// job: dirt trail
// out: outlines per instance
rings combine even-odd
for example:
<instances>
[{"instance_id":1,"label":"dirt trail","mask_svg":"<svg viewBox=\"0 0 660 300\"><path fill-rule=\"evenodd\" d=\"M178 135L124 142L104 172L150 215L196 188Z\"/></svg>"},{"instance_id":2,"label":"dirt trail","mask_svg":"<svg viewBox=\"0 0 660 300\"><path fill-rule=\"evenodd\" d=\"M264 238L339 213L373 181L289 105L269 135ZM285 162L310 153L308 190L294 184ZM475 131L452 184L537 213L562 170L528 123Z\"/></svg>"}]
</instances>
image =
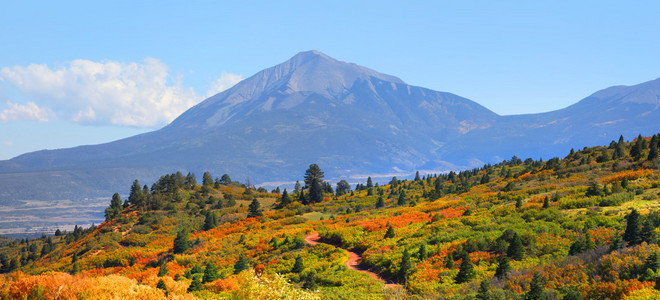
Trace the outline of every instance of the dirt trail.
<instances>
[{"instance_id":1,"label":"dirt trail","mask_svg":"<svg viewBox=\"0 0 660 300\"><path fill-rule=\"evenodd\" d=\"M389 283L384 279L378 275L370 271L358 268L361 261L361 256L354 252L342 249L349 254L349 258L346 262L345 265L350 269L367 274L374 279L383 282L385 285L385 287L395 287L400 286L397 284ZM313 246L319 243L320 237L319 233L315 232L305 237L305 242L309 245Z\"/></svg>"}]
</instances>

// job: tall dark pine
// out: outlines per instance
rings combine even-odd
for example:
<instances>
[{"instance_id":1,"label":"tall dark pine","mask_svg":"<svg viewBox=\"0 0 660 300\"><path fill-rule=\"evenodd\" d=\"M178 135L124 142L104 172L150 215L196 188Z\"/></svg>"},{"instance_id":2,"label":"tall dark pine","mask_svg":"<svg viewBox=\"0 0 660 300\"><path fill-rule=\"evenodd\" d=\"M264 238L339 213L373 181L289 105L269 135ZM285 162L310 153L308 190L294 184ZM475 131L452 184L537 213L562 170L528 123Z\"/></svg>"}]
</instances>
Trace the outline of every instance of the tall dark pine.
<instances>
[{"instance_id":1,"label":"tall dark pine","mask_svg":"<svg viewBox=\"0 0 660 300\"><path fill-rule=\"evenodd\" d=\"M203 174L203 182L202 180L203 186L211 187L214 183L213 179L210 173L208 171Z\"/></svg>"},{"instance_id":2,"label":"tall dark pine","mask_svg":"<svg viewBox=\"0 0 660 300\"><path fill-rule=\"evenodd\" d=\"M376 208L381 208L385 206L384 202L384 198L383 200L382 196L379 196L375 205Z\"/></svg>"},{"instance_id":3,"label":"tall dark pine","mask_svg":"<svg viewBox=\"0 0 660 300\"><path fill-rule=\"evenodd\" d=\"M641 223L640 216L639 212L634 208L627 216L627 221L625 230L623 236L623 240L627 242L630 245L636 245L641 243L640 228Z\"/></svg>"},{"instance_id":4,"label":"tall dark pine","mask_svg":"<svg viewBox=\"0 0 660 300\"><path fill-rule=\"evenodd\" d=\"M650 143L650 147L649 154L647 158L647 160L651 161L657 158L658 156L658 144L659 140L658 135L653 135Z\"/></svg>"},{"instance_id":5,"label":"tall dark pine","mask_svg":"<svg viewBox=\"0 0 660 300\"><path fill-rule=\"evenodd\" d=\"M249 206L247 218L256 217L264 216L263 215L261 211L259 202L255 197Z\"/></svg>"},{"instance_id":6,"label":"tall dark pine","mask_svg":"<svg viewBox=\"0 0 660 300\"><path fill-rule=\"evenodd\" d=\"M121 199L119 194L115 193L112 197L111 203L109 207L105 209L105 213L106 221L112 220L114 218L121 213L122 208L123 208Z\"/></svg>"},{"instance_id":7,"label":"tall dark pine","mask_svg":"<svg viewBox=\"0 0 660 300\"><path fill-rule=\"evenodd\" d=\"M511 268L509 263L509 259L507 256L501 255L498 259L498 265L496 269L495 276L496 277L501 279L507 276L507 274L510 270Z\"/></svg>"},{"instance_id":8,"label":"tall dark pine","mask_svg":"<svg viewBox=\"0 0 660 300\"><path fill-rule=\"evenodd\" d=\"M366 185L367 188L369 188L373 187L373 182L371 177L368 177Z\"/></svg>"},{"instance_id":9,"label":"tall dark pine","mask_svg":"<svg viewBox=\"0 0 660 300\"><path fill-rule=\"evenodd\" d=\"M455 283L458 284L464 283L469 281L475 278L476 277L476 273L473 266L468 253L466 253L462 259L462 260L459 271L455 278Z\"/></svg>"},{"instance_id":10,"label":"tall dark pine","mask_svg":"<svg viewBox=\"0 0 660 300\"><path fill-rule=\"evenodd\" d=\"M401 282L405 283L411 270L412 266L410 254L407 248L406 248L403 253L399 268L398 277Z\"/></svg>"},{"instance_id":11,"label":"tall dark pine","mask_svg":"<svg viewBox=\"0 0 660 300\"><path fill-rule=\"evenodd\" d=\"M249 269L248 268L248 264L246 259L242 253L239 256L239 258L235 264L234 267L234 274L239 274L241 271Z\"/></svg>"},{"instance_id":12,"label":"tall dark pine","mask_svg":"<svg viewBox=\"0 0 660 300\"><path fill-rule=\"evenodd\" d=\"M133 183L131 187L130 192L128 199L129 204L133 205L140 206L144 203L144 191L142 190L138 180L136 178Z\"/></svg>"},{"instance_id":13,"label":"tall dark pine","mask_svg":"<svg viewBox=\"0 0 660 300\"><path fill-rule=\"evenodd\" d=\"M544 289L541 276L539 273L534 273L531 284L530 285L530 290L526 293L525 298L527 300L538 300L542 299Z\"/></svg>"},{"instance_id":14,"label":"tall dark pine","mask_svg":"<svg viewBox=\"0 0 660 300\"><path fill-rule=\"evenodd\" d=\"M520 237L517 233L515 233L511 242L507 250L507 256L518 261L522 260L524 256L524 250L521 238Z\"/></svg>"},{"instance_id":15,"label":"tall dark pine","mask_svg":"<svg viewBox=\"0 0 660 300\"><path fill-rule=\"evenodd\" d=\"M173 252L175 254L179 254L184 252L190 247L189 232L184 229L177 233L177 235L174 241Z\"/></svg>"},{"instance_id":16,"label":"tall dark pine","mask_svg":"<svg viewBox=\"0 0 660 300\"><path fill-rule=\"evenodd\" d=\"M322 172L317 164L311 164L305 174L304 180L307 188L309 189L309 198L308 203L317 203L322 201L323 197L322 178L324 177L324 173Z\"/></svg>"},{"instance_id":17,"label":"tall dark pine","mask_svg":"<svg viewBox=\"0 0 660 300\"><path fill-rule=\"evenodd\" d=\"M292 202L292 200L288 193L286 189L284 189L284 190L281 197L279 205L276 207L281 208L285 207L288 205Z\"/></svg>"}]
</instances>

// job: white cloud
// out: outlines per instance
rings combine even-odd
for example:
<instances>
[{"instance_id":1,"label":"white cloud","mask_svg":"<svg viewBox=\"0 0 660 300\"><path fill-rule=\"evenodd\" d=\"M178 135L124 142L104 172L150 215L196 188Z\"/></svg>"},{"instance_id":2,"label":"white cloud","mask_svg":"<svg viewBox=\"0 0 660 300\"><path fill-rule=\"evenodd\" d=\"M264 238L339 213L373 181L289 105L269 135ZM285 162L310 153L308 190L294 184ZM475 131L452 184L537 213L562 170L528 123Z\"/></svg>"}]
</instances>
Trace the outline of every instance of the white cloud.
<instances>
[{"instance_id":1,"label":"white cloud","mask_svg":"<svg viewBox=\"0 0 660 300\"><path fill-rule=\"evenodd\" d=\"M13 121L25 121L29 120L34 121L47 122L52 115L54 115L52 112L45 108L41 108L33 102L29 102L24 105L7 101L7 106L9 107L5 109L0 112L0 121L4 122Z\"/></svg>"},{"instance_id":2,"label":"white cloud","mask_svg":"<svg viewBox=\"0 0 660 300\"><path fill-rule=\"evenodd\" d=\"M243 80L243 76L239 74L234 74L230 73L222 72L220 77L216 81L211 84L211 88L207 92L207 97L210 97L216 94L224 91L232 87L239 82Z\"/></svg>"},{"instance_id":3,"label":"white cloud","mask_svg":"<svg viewBox=\"0 0 660 300\"><path fill-rule=\"evenodd\" d=\"M182 85L180 77L174 79L169 75L167 66L157 59L147 58L142 63L96 62L85 60L75 60L62 67L52 68L46 65L33 64L26 67L20 66L0 68L0 80L7 82L40 105L49 107L62 118L78 123L143 127L157 127L168 123L192 106L202 100L193 89ZM33 102L23 107L14 106L3 112L4 121L18 118L18 111L23 112L22 117L30 116L41 121L48 119L48 115L44 114ZM241 76L223 73L220 79L214 84L214 88L219 89ZM33 114L25 114L31 110Z\"/></svg>"}]
</instances>

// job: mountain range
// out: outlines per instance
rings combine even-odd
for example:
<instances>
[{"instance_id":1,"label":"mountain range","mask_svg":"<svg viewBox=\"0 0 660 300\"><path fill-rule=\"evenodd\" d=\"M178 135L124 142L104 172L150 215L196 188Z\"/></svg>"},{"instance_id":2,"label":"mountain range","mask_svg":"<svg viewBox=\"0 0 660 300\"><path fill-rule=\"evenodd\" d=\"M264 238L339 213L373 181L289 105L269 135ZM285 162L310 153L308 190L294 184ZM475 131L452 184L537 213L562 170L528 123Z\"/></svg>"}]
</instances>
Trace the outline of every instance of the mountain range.
<instances>
[{"instance_id":1,"label":"mountain range","mask_svg":"<svg viewBox=\"0 0 660 300\"><path fill-rule=\"evenodd\" d=\"M254 183L276 185L301 179L308 164L317 163L330 181L346 179L351 183L371 177L407 176L417 170L436 172L475 167L513 157L550 158L567 154L570 149L608 143L622 135L627 139L660 132L660 79L632 86L615 86L597 92L571 106L555 111L536 114L501 116L471 100L452 94L409 85L398 78L350 63L339 61L317 51L300 52L286 62L264 70L191 108L162 129L104 144L28 153L0 163L0 205L10 205L20 200L78 200L90 197L108 196L115 192L127 194L130 183L136 178L145 184L154 181L158 176L176 171L202 173L209 170L215 178L227 173L235 180L243 181L249 176Z\"/></svg>"}]
</instances>

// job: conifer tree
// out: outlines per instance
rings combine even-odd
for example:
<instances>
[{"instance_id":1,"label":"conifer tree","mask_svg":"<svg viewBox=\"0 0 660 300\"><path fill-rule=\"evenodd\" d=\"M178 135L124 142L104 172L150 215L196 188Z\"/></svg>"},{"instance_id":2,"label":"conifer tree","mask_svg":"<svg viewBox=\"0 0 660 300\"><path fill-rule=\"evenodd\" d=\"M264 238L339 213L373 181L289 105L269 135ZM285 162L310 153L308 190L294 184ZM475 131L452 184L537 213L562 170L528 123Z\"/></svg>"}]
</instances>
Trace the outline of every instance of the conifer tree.
<instances>
[{"instance_id":1,"label":"conifer tree","mask_svg":"<svg viewBox=\"0 0 660 300\"><path fill-rule=\"evenodd\" d=\"M400 281L405 283L406 282L412 268L412 266L410 254L407 248L405 249L404 250L403 255L399 266L398 277Z\"/></svg>"},{"instance_id":2,"label":"conifer tree","mask_svg":"<svg viewBox=\"0 0 660 300\"><path fill-rule=\"evenodd\" d=\"M120 214L123 207L121 199L119 194L115 193L112 197L111 203L110 206L105 209L105 213L106 221L112 220L113 219L118 215Z\"/></svg>"},{"instance_id":3,"label":"conifer tree","mask_svg":"<svg viewBox=\"0 0 660 300\"><path fill-rule=\"evenodd\" d=\"M283 192L279 203L277 206L277 208L283 208L292 203L292 200L288 193L286 187Z\"/></svg>"},{"instance_id":4,"label":"conifer tree","mask_svg":"<svg viewBox=\"0 0 660 300\"><path fill-rule=\"evenodd\" d=\"M476 298L480 300L490 300L491 296L489 291L490 287L490 283L485 279L480 282L480 284Z\"/></svg>"},{"instance_id":5,"label":"conifer tree","mask_svg":"<svg viewBox=\"0 0 660 300\"><path fill-rule=\"evenodd\" d=\"M657 242L656 241L656 239L655 228L647 216L647 218L642 222L642 226L639 234L641 242L645 242L649 244Z\"/></svg>"},{"instance_id":6,"label":"conifer tree","mask_svg":"<svg viewBox=\"0 0 660 300\"><path fill-rule=\"evenodd\" d=\"M187 230L183 229L182 230L178 232L176 237L174 241L173 252L175 254L179 254L185 252L190 246L189 234Z\"/></svg>"},{"instance_id":7,"label":"conifer tree","mask_svg":"<svg viewBox=\"0 0 660 300\"><path fill-rule=\"evenodd\" d=\"M405 198L406 196L404 191L402 190L400 193L398 198L397 205L401 206L406 204L406 200Z\"/></svg>"},{"instance_id":8,"label":"conifer tree","mask_svg":"<svg viewBox=\"0 0 660 300\"><path fill-rule=\"evenodd\" d=\"M641 135L642 134L640 134L635 141L635 142L632 146L630 152L630 156L635 160L640 160L641 158L644 147L645 141Z\"/></svg>"},{"instance_id":9,"label":"conifer tree","mask_svg":"<svg viewBox=\"0 0 660 300\"><path fill-rule=\"evenodd\" d=\"M384 202L384 198L383 200L382 196L379 196L379 197L375 205L376 208L381 208L385 206Z\"/></svg>"},{"instance_id":10,"label":"conifer tree","mask_svg":"<svg viewBox=\"0 0 660 300\"><path fill-rule=\"evenodd\" d=\"M454 265L454 260L453 255L451 252L445 257L444 264L445 268L449 269L453 269Z\"/></svg>"},{"instance_id":11,"label":"conifer tree","mask_svg":"<svg viewBox=\"0 0 660 300\"><path fill-rule=\"evenodd\" d=\"M372 188L373 186L373 182L371 177L369 176L367 179L366 187L368 188Z\"/></svg>"},{"instance_id":12,"label":"conifer tree","mask_svg":"<svg viewBox=\"0 0 660 300\"><path fill-rule=\"evenodd\" d=\"M460 266L459 271L455 278L455 283L458 284L464 283L469 281L475 278L476 277L476 273L474 270L474 268L469 256L469 253L466 253L462 259L461 265Z\"/></svg>"},{"instance_id":13,"label":"conifer tree","mask_svg":"<svg viewBox=\"0 0 660 300\"><path fill-rule=\"evenodd\" d=\"M543 204L543 208L549 208L550 204L549 202L549 198L547 195L544 199Z\"/></svg>"},{"instance_id":14,"label":"conifer tree","mask_svg":"<svg viewBox=\"0 0 660 300\"><path fill-rule=\"evenodd\" d=\"M658 135L653 135L650 143L650 147L649 154L647 158L647 160L651 161L657 158L658 156L658 146L659 140Z\"/></svg>"},{"instance_id":15,"label":"conifer tree","mask_svg":"<svg viewBox=\"0 0 660 300\"><path fill-rule=\"evenodd\" d=\"M660 257L659 257L657 252L653 250L647 257L644 264L644 268L642 269L646 270L649 269L654 272L657 272L660 267Z\"/></svg>"},{"instance_id":16,"label":"conifer tree","mask_svg":"<svg viewBox=\"0 0 660 300\"><path fill-rule=\"evenodd\" d=\"M163 290L166 294L167 296L168 294L168 292L167 287L163 279L160 279L158 282L156 287L159 289Z\"/></svg>"},{"instance_id":17,"label":"conifer tree","mask_svg":"<svg viewBox=\"0 0 660 300\"><path fill-rule=\"evenodd\" d=\"M214 212L210 211L206 211L205 215L205 219L203 227L203 230L206 231L214 228L217 227L218 223L218 218L216 214Z\"/></svg>"},{"instance_id":18,"label":"conifer tree","mask_svg":"<svg viewBox=\"0 0 660 300\"><path fill-rule=\"evenodd\" d=\"M416 182L422 181L421 180L420 175L418 170L417 172L416 170L416 174L414 180Z\"/></svg>"},{"instance_id":19,"label":"conifer tree","mask_svg":"<svg viewBox=\"0 0 660 300\"><path fill-rule=\"evenodd\" d=\"M145 199L144 200L145 197L144 192L140 185L138 180L136 178L133 183L131 187L130 192L128 199L128 203L132 205L140 206L144 203Z\"/></svg>"},{"instance_id":20,"label":"conifer tree","mask_svg":"<svg viewBox=\"0 0 660 300\"><path fill-rule=\"evenodd\" d=\"M207 262L207 265L206 263L202 282L205 283L215 281L216 279L220 278L220 276L218 272L218 268L211 262Z\"/></svg>"},{"instance_id":21,"label":"conifer tree","mask_svg":"<svg viewBox=\"0 0 660 300\"><path fill-rule=\"evenodd\" d=\"M318 203L323 200L323 196L322 179L324 176L324 172L322 172L317 164L311 164L305 174L304 178L306 187L309 189L309 203Z\"/></svg>"},{"instance_id":22,"label":"conifer tree","mask_svg":"<svg viewBox=\"0 0 660 300\"><path fill-rule=\"evenodd\" d=\"M166 262L162 262L160 267L159 269L158 276L161 277L167 275L169 272L169 270Z\"/></svg>"},{"instance_id":23,"label":"conifer tree","mask_svg":"<svg viewBox=\"0 0 660 300\"><path fill-rule=\"evenodd\" d=\"M298 255L295 260L295 262L291 272L300 274L304 269L304 265L302 257L299 255Z\"/></svg>"},{"instance_id":24,"label":"conifer tree","mask_svg":"<svg viewBox=\"0 0 660 300\"><path fill-rule=\"evenodd\" d=\"M195 277L189 286L187 290L187 292L191 292L198 291L202 290L203 287L201 282L199 279L199 277Z\"/></svg>"},{"instance_id":25,"label":"conifer tree","mask_svg":"<svg viewBox=\"0 0 660 300\"><path fill-rule=\"evenodd\" d=\"M239 258L235 264L234 267L234 274L239 274L240 272L248 269L248 265L247 261L242 253L239 256Z\"/></svg>"},{"instance_id":26,"label":"conifer tree","mask_svg":"<svg viewBox=\"0 0 660 300\"><path fill-rule=\"evenodd\" d=\"M425 244L421 244L418 253L418 257L420 261L425 261L428 257L427 249Z\"/></svg>"},{"instance_id":27,"label":"conifer tree","mask_svg":"<svg viewBox=\"0 0 660 300\"><path fill-rule=\"evenodd\" d=\"M623 240L627 242L630 245L636 245L641 243L640 230L640 215L634 207L631 212L628 214L627 218L626 227L623 236Z\"/></svg>"},{"instance_id":28,"label":"conifer tree","mask_svg":"<svg viewBox=\"0 0 660 300\"><path fill-rule=\"evenodd\" d=\"M517 208L521 208L522 206L522 200L519 196L518 198L517 196L515 206Z\"/></svg>"},{"instance_id":29,"label":"conifer tree","mask_svg":"<svg viewBox=\"0 0 660 300\"><path fill-rule=\"evenodd\" d=\"M542 297L544 289L541 276L538 272L534 273L530 286L530 290L526 293L525 298L527 300L538 300L542 299Z\"/></svg>"},{"instance_id":30,"label":"conifer tree","mask_svg":"<svg viewBox=\"0 0 660 300\"><path fill-rule=\"evenodd\" d=\"M247 218L264 216L263 215L260 208L260 204L256 197L255 197L249 206Z\"/></svg>"},{"instance_id":31,"label":"conifer tree","mask_svg":"<svg viewBox=\"0 0 660 300\"><path fill-rule=\"evenodd\" d=\"M386 233L384 237L385 238L393 238L395 237L395 233L393 227L390 225L389 225Z\"/></svg>"},{"instance_id":32,"label":"conifer tree","mask_svg":"<svg viewBox=\"0 0 660 300\"><path fill-rule=\"evenodd\" d=\"M521 238L520 237L517 233L515 233L509 246L507 250L507 256L512 259L519 261L523 259L524 255L524 250Z\"/></svg>"},{"instance_id":33,"label":"conifer tree","mask_svg":"<svg viewBox=\"0 0 660 300\"><path fill-rule=\"evenodd\" d=\"M214 183L213 179L210 173L208 171L203 174L203 180L202 182L203 186L209 187L213 185Z\"/></svg>"},{"instance_id":34,"label":"conifer tree","mask_svg":"<svg viewBox=\"0 0 660 300\"><path fill-rule=\"evenodd\" d=\"M496 277L501 279L506 277L511 268L509 262L509 258L506 256L502 255L498 257L498 265L496 269L495 276Z\"/></svg>"}]
</instances>

